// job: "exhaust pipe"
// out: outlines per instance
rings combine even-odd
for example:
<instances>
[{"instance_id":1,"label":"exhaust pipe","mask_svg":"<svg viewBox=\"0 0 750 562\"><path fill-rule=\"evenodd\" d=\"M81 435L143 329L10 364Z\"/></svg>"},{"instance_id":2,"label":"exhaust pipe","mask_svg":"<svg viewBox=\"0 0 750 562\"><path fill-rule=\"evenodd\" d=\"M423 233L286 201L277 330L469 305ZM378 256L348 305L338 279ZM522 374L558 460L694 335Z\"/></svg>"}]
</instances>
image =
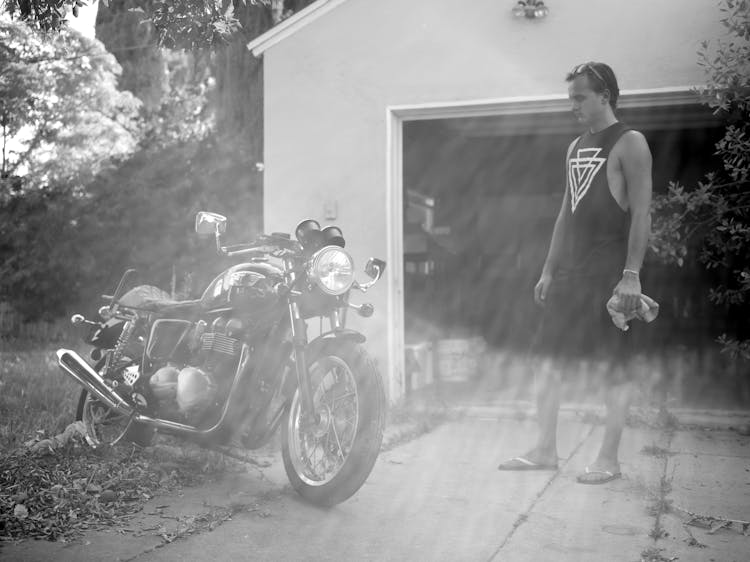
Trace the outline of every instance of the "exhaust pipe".
<instances>
[{"instance_id":1,"label":"exhaust pipe","mask_svg":"<svg viewBox=\"0 0 750 562\"><path fill-rule=\"evenodd\" d=\"M126 416L132 417L134 421L149 424L161 429L169 430L187 434L195 434L207 433L211 431L202 432L191 426L165 420L157 419L141 414L137 414L133 408L110 388L96 371L74 351L60 348L57 352L58 362L63 371L85 388L94 396L108 407Z\"/></svg>"},{"instance_id":2,"label":"exhaust pipe","mask_svg":"<svg viewBox=\"0 0 750 562\"><path fill-rule=\"evenodd\" d=\"M63 371L89 391L92 395L112 409L124 415L128 416L132 415L134 411L132 407L111 389L97 372L74 351L65 349L59 349L56 353L58 358L58 362Z\"/></svg>"},{"instance_id":3,"label":"exhaust pipe","mask_svg":"<svg viewBox=\"0 0 750 562\"><path fill-rule=\"evenodd\" d=\"M212 428L202 429L169 420L153 418L144 414L136 413L134 408L113 391L96 371L74 351L66 349L60 349L56 352L60 367L72 378L90 392L98 399L110 408L126 416L131 417L133 421L150 425L163 430L178 434L200 438L209 438L222 427L229 409L230 400L226 401L220 418ZM241 377L241 373L247 368L250 348L244 343L237 370L235 374L230 393L233 394L236 390Z\"/></svg>"}]
</instances>

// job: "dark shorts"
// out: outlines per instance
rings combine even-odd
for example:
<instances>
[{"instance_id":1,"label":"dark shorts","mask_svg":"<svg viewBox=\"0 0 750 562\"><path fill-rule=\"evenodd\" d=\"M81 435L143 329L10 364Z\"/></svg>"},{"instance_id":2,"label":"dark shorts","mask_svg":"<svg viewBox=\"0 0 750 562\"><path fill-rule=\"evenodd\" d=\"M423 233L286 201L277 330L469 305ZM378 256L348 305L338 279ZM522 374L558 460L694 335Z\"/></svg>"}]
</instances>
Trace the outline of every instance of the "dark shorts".
<instances>
[{"instance_id":1,"label":"dark shorts","mask_svg":"<svg viewBox=\"0 0 750 562\"><path fill-rule=\"evenodd\" d=\"M633 335L635 322L631 322L629 331L622 331L614 325L606 308L606 304L620 278L609 275L584 276L563 275L555 278L548 292L539 325L533 339L531 351L534 355L556 359L586 359L603 360L614 365L623 363L633 352Z\"/></svg>"}]
</instances>

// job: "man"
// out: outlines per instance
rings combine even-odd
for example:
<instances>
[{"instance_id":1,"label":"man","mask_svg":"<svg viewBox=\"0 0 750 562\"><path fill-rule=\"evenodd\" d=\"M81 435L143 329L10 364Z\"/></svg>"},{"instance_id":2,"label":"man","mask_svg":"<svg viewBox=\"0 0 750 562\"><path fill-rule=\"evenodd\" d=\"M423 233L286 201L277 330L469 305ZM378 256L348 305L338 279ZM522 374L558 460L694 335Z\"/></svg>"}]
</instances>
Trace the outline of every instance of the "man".
<instances>
[{"instance_id":1,"label":"man","mask_svg":"<svg viewBox=\"0 0 750 562\"><path fill-rule=\"evenodd\" d=\"M597 458L577 479L583 484L602 484L620 476L618 449L631 395L630 372L625 363L631 351L633 330L623 331L615 326L608 315L606 303L614 294L619 300L619 307L624 313L635 312L641 298L640 272L649 239L652 186L650 150L644 136L618 121L615 112L619 91L614 71L604 63L591 62L577 65L566 77L573 113L587 131L569 145L566 160L566 188L540 278L534 289L535 302L543 308L541 323L532 346L533 356L550 358L555 372L537 373L537 402L540 432L536 446L525 454L502 463L499 470L557 469L558 459L556 438L561 378L560 374L567 361L587 357L600 356L608 367L605 379L607 416L604 438Z\"/></svg>"}]
</instances>

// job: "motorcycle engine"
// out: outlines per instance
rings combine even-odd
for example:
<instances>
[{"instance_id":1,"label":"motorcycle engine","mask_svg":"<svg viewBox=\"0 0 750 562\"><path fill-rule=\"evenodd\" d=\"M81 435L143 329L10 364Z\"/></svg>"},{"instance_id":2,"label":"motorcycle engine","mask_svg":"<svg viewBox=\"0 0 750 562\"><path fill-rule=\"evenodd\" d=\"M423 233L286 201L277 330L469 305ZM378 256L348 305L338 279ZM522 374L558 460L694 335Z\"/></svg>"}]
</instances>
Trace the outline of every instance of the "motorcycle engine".
<instances>
[{"instance_id":1,"label":"motorcycle engine","mask_svg":"<svg viewBox=\"0 0 750 562\"><path fill-rule=\"evenodd\" d=\"M213 322L210 328L202 321L194 326L190 334L184 333L178 340L186 343L181 350L176 346L169 361L152 375L149 382L152 392L159 402L160 415L172 418L182 418L194 422L201 419L215 407L223 403L235 374L242 344L236 337L242 334L242 324L239 320L220 318Z\"/></svg>"}]
</instances>

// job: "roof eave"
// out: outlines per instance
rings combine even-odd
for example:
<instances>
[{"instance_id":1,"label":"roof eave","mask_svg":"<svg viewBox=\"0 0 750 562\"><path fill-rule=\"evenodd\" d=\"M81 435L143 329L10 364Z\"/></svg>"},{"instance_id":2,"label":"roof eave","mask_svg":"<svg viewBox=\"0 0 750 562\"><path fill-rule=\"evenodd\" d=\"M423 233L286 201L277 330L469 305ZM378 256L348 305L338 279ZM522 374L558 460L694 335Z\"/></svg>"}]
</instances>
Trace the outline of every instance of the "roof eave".
<instances>
[{"instance_id":1,"label":"roof eave","mask_svg":"<svg viewBox=\"0 0 750 562\"><path fill-rule=\"evenodd\" d=\"M259 57L269 48L290 36L314 21L318 18L347 1L348 0L318 0L303 9L254 39L247 44L247 48L251 51L254 56Z\"/></svg>"}]
</instances>

